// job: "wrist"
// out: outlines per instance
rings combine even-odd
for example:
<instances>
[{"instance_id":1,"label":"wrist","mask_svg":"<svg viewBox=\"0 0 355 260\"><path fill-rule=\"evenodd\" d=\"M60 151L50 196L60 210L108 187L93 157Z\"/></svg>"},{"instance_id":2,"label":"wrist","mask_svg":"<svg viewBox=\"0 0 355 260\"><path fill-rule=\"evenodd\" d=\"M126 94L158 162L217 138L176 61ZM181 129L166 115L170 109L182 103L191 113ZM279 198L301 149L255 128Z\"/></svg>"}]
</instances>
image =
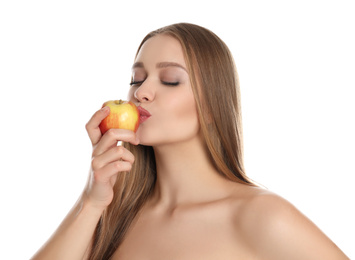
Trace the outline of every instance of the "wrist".
<instances>
[{"instance_id":1,"label":"wrist","mask_svg":"<svg viewBox=\"0 0 355 260\"><path fill-rule=\"evenodd\" d=\"M97 215L101 216L106 207L101 205L97 205L97 203L95 203L84 193L81 197L79 201L79 212L81 211L90 212L90 214Z\"/></svg>"}]
</instances>

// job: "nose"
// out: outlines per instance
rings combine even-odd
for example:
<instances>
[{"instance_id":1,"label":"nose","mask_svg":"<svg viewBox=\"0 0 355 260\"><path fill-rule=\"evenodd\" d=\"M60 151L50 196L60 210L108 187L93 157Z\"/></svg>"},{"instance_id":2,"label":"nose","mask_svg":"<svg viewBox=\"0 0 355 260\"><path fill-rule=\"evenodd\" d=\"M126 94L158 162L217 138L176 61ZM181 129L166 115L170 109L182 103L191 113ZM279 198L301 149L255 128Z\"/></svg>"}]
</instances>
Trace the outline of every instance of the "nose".
<instances>
[{"instance_id":1,"label":"nose","mask_svg":"<svg viewBox=\"0 0 355 260\"><path fill-rule=\"evenodd\" d=\"M149 102L153 100L154 98L154 94L153 90L146 85L146 82L145 82L135 90L134 94L134 98L141 103L145 102Z\"/></svg>"}]
</instances>

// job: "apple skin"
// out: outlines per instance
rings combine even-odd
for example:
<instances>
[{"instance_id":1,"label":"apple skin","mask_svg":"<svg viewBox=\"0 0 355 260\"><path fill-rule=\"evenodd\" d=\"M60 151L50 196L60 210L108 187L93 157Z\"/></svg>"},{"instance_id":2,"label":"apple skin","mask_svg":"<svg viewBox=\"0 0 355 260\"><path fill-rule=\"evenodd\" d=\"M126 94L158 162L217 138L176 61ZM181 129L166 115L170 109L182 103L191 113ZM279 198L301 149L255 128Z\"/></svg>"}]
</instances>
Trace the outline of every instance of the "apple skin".
<instances>
[{"instance_id":1,"label":"apple skin","mask_svg":"<svg viewBox=\"0 0 355 260\"><path fill-rule=\"evenodd\" d=\"M99 126L102 134L103 134L108 130L112 128L121 129L127 129L136 132L138 128L140 121L140 114L135 104L129 101L117 100L111 100L104 103L102 107L108 106L110 109L110 114L106 118L102 120Z\"/></svg>"}]
</instances>

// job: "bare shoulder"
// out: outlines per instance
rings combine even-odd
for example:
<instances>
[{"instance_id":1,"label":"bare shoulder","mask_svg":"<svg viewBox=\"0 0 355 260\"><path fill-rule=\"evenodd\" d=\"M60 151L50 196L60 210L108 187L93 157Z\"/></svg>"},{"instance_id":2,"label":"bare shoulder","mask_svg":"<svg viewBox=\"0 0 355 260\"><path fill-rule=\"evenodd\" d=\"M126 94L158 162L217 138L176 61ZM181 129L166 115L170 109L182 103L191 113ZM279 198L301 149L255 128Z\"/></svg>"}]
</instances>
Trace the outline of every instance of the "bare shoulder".
<instances>
[{"instance_id":1,"label":"bare shoulder","mask_svg":"<svg viewBox=\"0 0 355 260\"><path fill-rule=\"evenodd\" d=\"M280 196L267 190L261 188L245 186L242 193L236 194L236 206L233 211L233 215L236 231L243 236L245 243L262 258L271 259L320 259L324 260L329 259L349 259L344 254L319 228L288 201Z\"/></svg>"}]
</instances>

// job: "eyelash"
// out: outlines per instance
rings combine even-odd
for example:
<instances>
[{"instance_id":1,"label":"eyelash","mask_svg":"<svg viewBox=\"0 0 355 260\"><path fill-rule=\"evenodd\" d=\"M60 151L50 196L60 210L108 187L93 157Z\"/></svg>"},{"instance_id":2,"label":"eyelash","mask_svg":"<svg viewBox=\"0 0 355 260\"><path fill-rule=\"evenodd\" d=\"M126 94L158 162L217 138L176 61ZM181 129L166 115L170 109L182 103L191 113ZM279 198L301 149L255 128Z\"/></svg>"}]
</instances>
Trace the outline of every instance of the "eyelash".
<instances>
[{"instance_id":1,"label":"eyelash","mask_svg":"<svg viewBox=\"0 0 355 260\"><path fill-rule=\"evenodd\" d=\"M177 86L181 83L179 82L169 82L161 81L162 84L169 86ZM131 85L129 86L140 85L145 81L132 81L130 84Z\"/></svg>"},{"instance_id":2,"label":"eyelash","mask_svg":"<svg viewBox=\"0 0 355 260\"><path fill-rule=\"evenodd\" d=\"M139 85L143 83L145 81L132 81L131 83L130 81L130 86Z\"/></svg>"},{"instance_id":3,"label":"eyelash","mask_svg":"<svg viewBox=\"0 0 355 260\"><path fill-rule=\"evenodd\" d=\"M169 86L177 86L181 83L179 82L166 82L162 81L162 84Z\"/></svg>"}]
</instances>

